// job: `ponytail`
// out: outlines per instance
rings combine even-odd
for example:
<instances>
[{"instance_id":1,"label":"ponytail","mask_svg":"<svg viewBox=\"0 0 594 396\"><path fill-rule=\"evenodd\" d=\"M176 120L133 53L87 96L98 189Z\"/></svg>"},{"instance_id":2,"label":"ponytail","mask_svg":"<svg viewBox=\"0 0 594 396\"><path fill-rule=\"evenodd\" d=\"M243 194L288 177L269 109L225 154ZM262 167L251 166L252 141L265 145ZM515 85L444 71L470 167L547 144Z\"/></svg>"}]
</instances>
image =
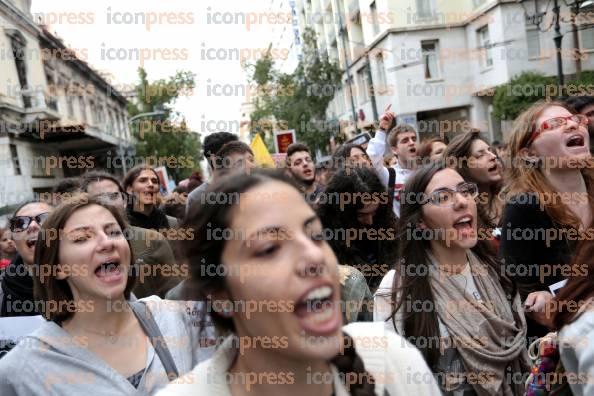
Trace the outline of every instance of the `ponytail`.
<instances>
[{"instance_id":1,"label":"ponytail","mask_svg":"<svg viewBox=\"0 0 594 396\"><path fill-rule=\"evenodd\" d=\"M352 396L375 396L375 388L373 376L365 370L363 361L359 355L356 352L352 338L344 332L343 341L343 352L338 354L331 362L338 370L345 380L345 385L350 387L349 391ZM355 379L354 383L350 384L349 379L354 377Z\"/></svg>"}]
</instances>

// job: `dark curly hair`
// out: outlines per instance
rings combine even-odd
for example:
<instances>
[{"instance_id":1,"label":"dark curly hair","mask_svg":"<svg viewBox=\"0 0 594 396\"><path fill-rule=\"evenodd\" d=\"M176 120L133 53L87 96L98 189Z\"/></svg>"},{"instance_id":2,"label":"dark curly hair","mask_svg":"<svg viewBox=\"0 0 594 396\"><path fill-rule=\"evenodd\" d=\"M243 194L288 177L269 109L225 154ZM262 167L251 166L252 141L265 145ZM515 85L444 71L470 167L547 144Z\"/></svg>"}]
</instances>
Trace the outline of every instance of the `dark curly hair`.
<instances>
[{"instance_id":1,"label":"dark curly hair","mask_svg":"<svg viewBox=\"0 0 594 396\"><path fill-rule=\"evenodd\" d=\"M317 212L326 231L326 237L341 264L350 265L356 267L369 264L369 252L375 257L376 265L383 267L382 271L366 271L362 271L372 292L378 286L385 272L393 267L397 260L397 246L395 239L396 220L388 198L388 193L373 169L365 168L339 169L330 179L323 194L320 198ZM364 207L364 200L366 196L375 198L379 205L371 226L361 224L357 219L357 211ZM348 230L358 230L358 236L365 236L352 241L348 240ZM377 237L368 237L368 230L375 230ZM344 201L347 197L351 198L349 202ZM384 237L380 238L380 229Z\"/></svg>"},{"instance_id":2,"label":"dark curly hair","mask_svg":"<svg viewBox=\"0 0 594 396\"><path fill-rule=\"evenodd\" d=\"M268 181L277 180L288 184L299 190L296 184L277 171L259 170L250 174L240 174L230 175L221 179L209 187L209 191L229 198L222 204L208 203L208 200L193 206L187 216L183 227L192 227L195 232L195 239L183 241L182 246L190 268L190 278L185 287L187 295L194 300L204 301L209 307L209 312L214 312L207 297L225 288L224 271L214 271L215 275L203 271L204 265L214 265L218 268L222 262L221 257L226 243L224 238L209 238L208 230L214 228L224 229L229 226L231 213L239 202L234 198ZM366 396L371 396L375 394L375 388L372 376L366 372L362 360L355 351L352 340L348 335L344 334L344 350L331 361L343 376L354 374L363 379L350 386L351 395ZM233 333L235 329L232 320L213 313L213 321L218 330L224 333Z\"/></svg>"}]
</instances>

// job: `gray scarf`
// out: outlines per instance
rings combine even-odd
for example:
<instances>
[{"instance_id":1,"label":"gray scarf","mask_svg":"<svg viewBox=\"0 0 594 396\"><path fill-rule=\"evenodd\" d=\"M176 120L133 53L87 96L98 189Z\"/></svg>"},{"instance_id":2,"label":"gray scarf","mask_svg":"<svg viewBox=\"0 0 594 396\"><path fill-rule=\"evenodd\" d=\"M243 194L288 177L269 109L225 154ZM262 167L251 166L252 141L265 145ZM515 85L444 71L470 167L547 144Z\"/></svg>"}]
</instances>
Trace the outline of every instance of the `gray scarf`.
<instances>
[{"instance_id":1,"label":"gray scarf","mask_svg":"<svg viewBox=\"0 0 594 396\"><path fill-rule=\"evenodd\" d=\"M470 267L476 287L482 298L480 302L465 292L465 290L441 270L433 258L434 265L430 266L431 285L435 300L438 317L447 329L452 340L457 343L457 350L461 356L468 374L473 373L477 381L469 381L478 395L523 395L525 391L523 374L529 370L528 359L525 345L526 323L520 297L517 293L511 306L499 281L499 276L493 268L481 262L470 250L468 256ZM510 379L506 376L510 374L514 374Z\"/></svg>"}]
</instances>

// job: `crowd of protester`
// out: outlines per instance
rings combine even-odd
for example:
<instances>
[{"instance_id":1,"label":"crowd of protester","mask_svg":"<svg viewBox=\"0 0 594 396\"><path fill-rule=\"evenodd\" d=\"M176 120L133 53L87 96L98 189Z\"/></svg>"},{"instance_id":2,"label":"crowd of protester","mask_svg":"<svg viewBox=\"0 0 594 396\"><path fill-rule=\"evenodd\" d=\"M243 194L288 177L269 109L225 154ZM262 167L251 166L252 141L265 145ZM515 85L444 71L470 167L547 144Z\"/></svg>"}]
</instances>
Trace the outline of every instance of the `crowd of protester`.
<instances>
[{"instance_id":1,"label":"crowd of protester","mask_svg":"<svg viewBox=\"0 0 594 396\"><path fill-rule=\"evenodd\" d=\"M311 150L302 143L290 144L282 169L259 169L252 148L227 131L207 135L202 148L211 174L208 180L196 171L168 196L156 170L140 165L121 177L102 171L92 171L60 182L50 200L25 201L14 211L7 228L0 228L0 320L39 319L35 330L20 334L18 345L0 349L0 395L130 395L134 394L179 395L451 395L594 395L594 164L591 153L594 124L594 97L535 103L517 118L505 143L491 142L475 128L452 136L430 137L420 142L414 126L396 123L397 116L387 107L372 138L362 144L346 143L338 147L329 160L316 166Z\"/></svg>"}]
</instances>

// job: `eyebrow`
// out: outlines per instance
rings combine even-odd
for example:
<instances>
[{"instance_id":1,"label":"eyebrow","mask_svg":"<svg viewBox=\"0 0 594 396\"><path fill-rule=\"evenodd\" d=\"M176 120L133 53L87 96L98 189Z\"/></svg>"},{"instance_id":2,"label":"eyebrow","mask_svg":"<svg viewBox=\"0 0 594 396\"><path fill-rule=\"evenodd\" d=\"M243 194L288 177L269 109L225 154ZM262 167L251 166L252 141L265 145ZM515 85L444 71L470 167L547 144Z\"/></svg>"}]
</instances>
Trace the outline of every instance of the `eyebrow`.
<instances>
[{"instance_id":1,"label":"eyebrow","mask_svg":"<svg viewBox=\"0 0 594 396\"><path fill-rule=\"evenodd\" d=\"M77 231L91 231L95 228L94 227L88 226L78 226L68 231L68 233L74 232ZM117 222L107 222L109 223L105 223L104 222L103 227L115 226L113 225L119 226Z\"/></svg>"},{"instance_id":2,"label":"eyebrow","mask_svg":"<svg viewBox=\"0 0 594 396\"><path fill-rule=\"evenodd\" d=\"M435 189L430 193L433 193L439 191L452 190L451 188L443 186L444 187L439 187ZM457 183L455 187L457 187L466 183L465 181L464 181Z\"/></svg>"},{"instance_id":3,"label":"eyebrow","mask_svg":"<svg viewBox=\"0 0 594 396\"><path fill-rule=\"evenodd\" d=\"M272 226L264 227L251 233L242 243L242 248L245 247L247 241L251 241L257 236L269 234L273 232L277 232L285 228L280 226L274 225L276 226ZM318 219L317 215L313 215L304 221L302 227L306 228Z\"/></svg>"}]
</instances>

